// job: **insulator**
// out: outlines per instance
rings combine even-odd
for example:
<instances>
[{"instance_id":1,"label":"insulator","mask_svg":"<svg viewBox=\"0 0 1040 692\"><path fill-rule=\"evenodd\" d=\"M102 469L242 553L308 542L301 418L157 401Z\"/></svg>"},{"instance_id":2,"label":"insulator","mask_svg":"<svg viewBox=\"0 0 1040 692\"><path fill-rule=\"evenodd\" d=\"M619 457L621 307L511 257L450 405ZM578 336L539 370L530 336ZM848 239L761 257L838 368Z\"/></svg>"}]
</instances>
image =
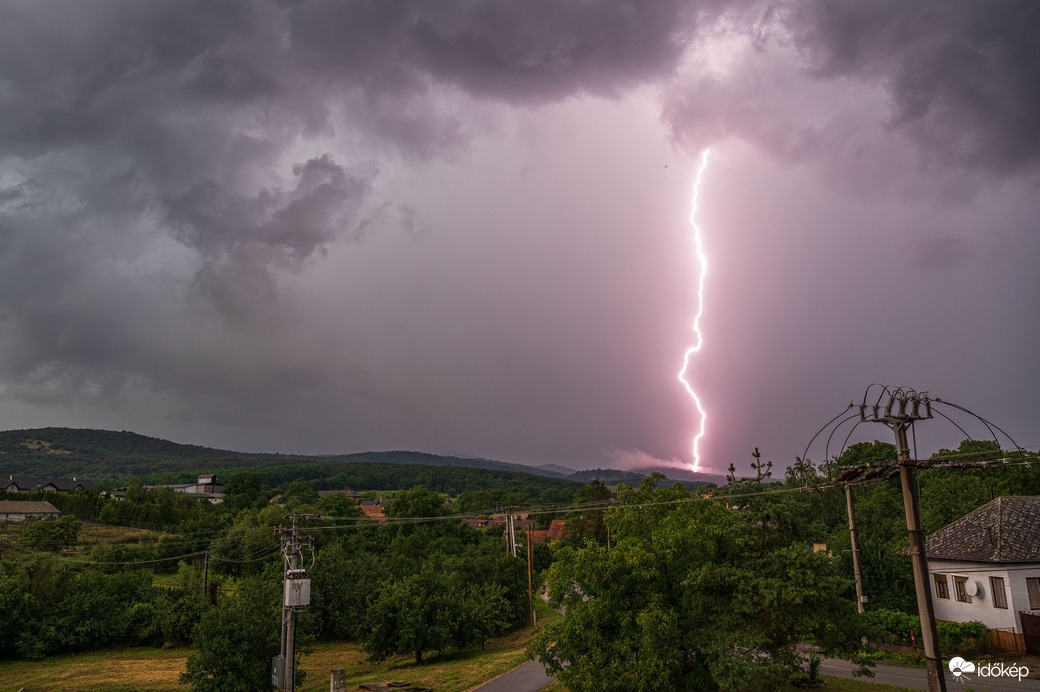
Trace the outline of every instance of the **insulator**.
<instances>
[{"instance_id":1,"label":"insulator","mask_svg":"<svg viewBox=\"0 0 1040 692\"><path fill-rule=\"evenodd\" d=\"M883 469L874 469L869 471L864 475L863 480L870 480L880 475L883 471Z\"/></svg>"},{"instance_id":2,"label":"insulator","mask_svg":"<svg viewBox=\"0 0 1040 692\"><path fill-rule=\"evenodd\" d=\"M916 419L920 417L919 412L921 402L919 398L915 397L912 401L912 417Z\"/></svg>"},{"instance_id":3,"label":"insulator","mask_svg":"<svg viewBox=\"0 0 1040 692\"><path fill-rule=\"evenodd\" d=\"M891 417L892 413L892 409L894 405L895 401L895 396L890 396L889 402L885 407L884 414L885 418Z\"/></svg>"},{"instance_id":4,"label":"insulator","mask_svg":"<svg viewBox=\"0 0 1040 692\"><path fill-rule=\"evenodd\" d=\"M895 469L891 471L886 475L886 480L890 480L895 478L899 476L899 472L900 473L898 469Z\"/></svg>"},{"instance_id":5,"label":"insulator","mask_svg":"<svg viewBox=\"0 0 1040 692\"><path fill-rule=\"evenodd\" d=\"M873 408L873 416L874 420L878 420L880 407L879 405L875 405L871 408Z\"/></svg>"},{"instance_id":6,"label":"insulator","mask_svg":"<svg viewBox=\"0 0 1040 692\"><path fill-rule=\"evenodd\" d=\"M907 399L905 398L899 398L899 417L904 418L906 417L906 413Z\"/></svg>"},{"instance_id":7,"label":"insulator","mask_svg":"<svg viewBox=\"0 0 1040 692\"><path fill-rule=\"evenodd\" d=\"M925 395L924 401L926 418L932 418L931 403L929 399Z\"/></svg>"},{"instance_id":8,"label":"insulator","mask_svg":"<svg viewBox=\"0 0 1040 692\"><path fill-rule=\"evenodd\" d=\"M866 405L862 403L859 407L860 417L861 421L865 421L866 419L865 412L866 414Z\"/></svg>"},{"instance_id":9,"label":"insulator","mask_svg":"<svg viewBox=\"0 0 1040 692\"><path fill-rule=\"evenodd\" d=\"M860 475L863 471L863 467L857 467L855 468L846 469L839 477L839 481L845 482L850 481Z\"/></svg>"}]
</instances>

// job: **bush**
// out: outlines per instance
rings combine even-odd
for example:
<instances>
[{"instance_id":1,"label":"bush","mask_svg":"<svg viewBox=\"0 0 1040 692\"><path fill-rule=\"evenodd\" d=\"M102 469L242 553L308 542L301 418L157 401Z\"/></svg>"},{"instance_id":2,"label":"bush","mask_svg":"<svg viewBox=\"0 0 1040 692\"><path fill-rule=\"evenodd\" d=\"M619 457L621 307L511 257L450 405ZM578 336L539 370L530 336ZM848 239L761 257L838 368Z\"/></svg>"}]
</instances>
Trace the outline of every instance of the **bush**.
<instances>
[{"instance_id":1,"label":"bush","mask_svg":"<svg viewBox=\"0 0 1040 692\"><path fill-rule=\"evenodd\" d=\"M192 639L195 651L188 656L186 671L181 677L181 681L191 683L196 692L253 692L270 689L270 659L280 651L280 584L271 580L251 578L239 581L236 595L230 602L206 611L193 632Z\"/></svg>"},{"instance_id":2,"label":"bush","mask_svg":"<svg viewBox=\"0 0 1040 692\"><path fill-rule=\"evenodd\" d=\"M881 641L889 643L896 643L909 645L913 643L909 632L914 631L914 636L920 639L921 630L919 617L898 611L882 609L865 613L867 619L875 629L874 636Z\"/></svg>"},{"instance_id":3,"label":"bush","mask_svg":"<svg viewBox=\"0 0 1040 692\"><path fill-rule=\"evenodd\" d=\"M971 621L966 623L942 622L937 622L937 631L941 648L950 651L967 648L969 653L974 653L977 649L976 643L964 640L974 640L985 636L989 630L985 624L979 621Z\"/></svg>"}]
</instances>

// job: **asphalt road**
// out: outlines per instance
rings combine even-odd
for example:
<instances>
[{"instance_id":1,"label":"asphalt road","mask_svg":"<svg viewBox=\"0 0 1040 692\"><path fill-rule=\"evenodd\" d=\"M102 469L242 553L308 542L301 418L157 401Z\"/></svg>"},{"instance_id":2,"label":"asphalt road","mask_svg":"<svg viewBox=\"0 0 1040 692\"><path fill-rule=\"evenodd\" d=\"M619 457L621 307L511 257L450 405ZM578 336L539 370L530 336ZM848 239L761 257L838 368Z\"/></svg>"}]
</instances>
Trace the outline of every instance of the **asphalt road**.
<instances>
[{"instance_id":1,"label":"asphalt road","mask_svg":"<svg viewBox=\"0 0 1040 692\"><path fill-rule=\"evenodd\" d=\"M529 661L478 688L475 692L538 692L551 683L553 679L545 674L544 669L538 661Z\"/></svg>"}]
</instances>

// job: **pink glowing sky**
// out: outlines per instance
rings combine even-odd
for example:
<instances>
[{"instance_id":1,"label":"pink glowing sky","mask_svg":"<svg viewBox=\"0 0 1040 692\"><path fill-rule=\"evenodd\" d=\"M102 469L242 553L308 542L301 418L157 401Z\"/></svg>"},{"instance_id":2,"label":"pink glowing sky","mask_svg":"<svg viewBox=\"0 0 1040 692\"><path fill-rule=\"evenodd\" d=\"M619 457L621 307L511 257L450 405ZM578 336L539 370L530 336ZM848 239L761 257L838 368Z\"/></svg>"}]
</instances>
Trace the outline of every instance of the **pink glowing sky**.
<instances>
[{"instance_id":1,"label":"pink glowing sky","mask_svg":"<svg viewBox=\"0 0 1040 692\"><path fill-rule=\"evenodd\" d=\"M1038 379L1035 356L1040 216L1040 54L1034 49L1040 16L1008 3L654 2L301 2L235 2L198 11L181 2L6 3L0 13L0 394L2 427L78 426L117 429L236 450L323 453L406 449L584 468L690 460L697 410L676 376L693 335L697 275L689 227L691 188L701 149L712 147L697 216L710 266L704 294L703 347L691 360L689 378L709 414L702 466L746 469L755 446L782 468L801 452L817 429L875 382L922 388L975 410L1035 449ZM960 442L960 432L938 421L918 428L922 453ZM889 437L879 428L851 440Z\"/></svg>"}]
</instances>

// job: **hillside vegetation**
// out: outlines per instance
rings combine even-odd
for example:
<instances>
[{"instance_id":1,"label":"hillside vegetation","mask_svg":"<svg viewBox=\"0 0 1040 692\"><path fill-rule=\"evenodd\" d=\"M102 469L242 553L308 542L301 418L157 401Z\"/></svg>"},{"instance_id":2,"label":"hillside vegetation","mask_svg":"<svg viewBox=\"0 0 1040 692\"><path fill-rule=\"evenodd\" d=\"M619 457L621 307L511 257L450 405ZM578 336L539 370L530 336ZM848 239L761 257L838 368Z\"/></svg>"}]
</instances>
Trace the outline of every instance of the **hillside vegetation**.
<instances>
[{"instance_id":1,"label":"hillside vegetation","mask_svg":"<svg viewBox=\"0 0 1040 692\"><path fill-rule=\"evenodd\" d=\"M524 479L533 476L564 481L560 487L575 488L578 483L567 483L564 475L553 471L486 459L455 457L408 451L369 452L340 455L296 455L247 453L182 444L125 431L61 428L0 431L0 473L7 475L86 477L101 482L137 478L146 482L162 478L164 482L188 482L195 473L232 473L246 469L257 472L265 483L273 487L295 479L321 480L331 488L347 486L377 489L402 487L396 478L406 476L411 479L405 486L418 482L447 491L449 486L460 486L460 491L488 487L486 479L506 479L516 486ZM458 479L470 473L429 471L430 468L476 470L474 482L460 483ZM390 465L407 465L409 469L389 470Z\"/></svg>"}]
</instances>

